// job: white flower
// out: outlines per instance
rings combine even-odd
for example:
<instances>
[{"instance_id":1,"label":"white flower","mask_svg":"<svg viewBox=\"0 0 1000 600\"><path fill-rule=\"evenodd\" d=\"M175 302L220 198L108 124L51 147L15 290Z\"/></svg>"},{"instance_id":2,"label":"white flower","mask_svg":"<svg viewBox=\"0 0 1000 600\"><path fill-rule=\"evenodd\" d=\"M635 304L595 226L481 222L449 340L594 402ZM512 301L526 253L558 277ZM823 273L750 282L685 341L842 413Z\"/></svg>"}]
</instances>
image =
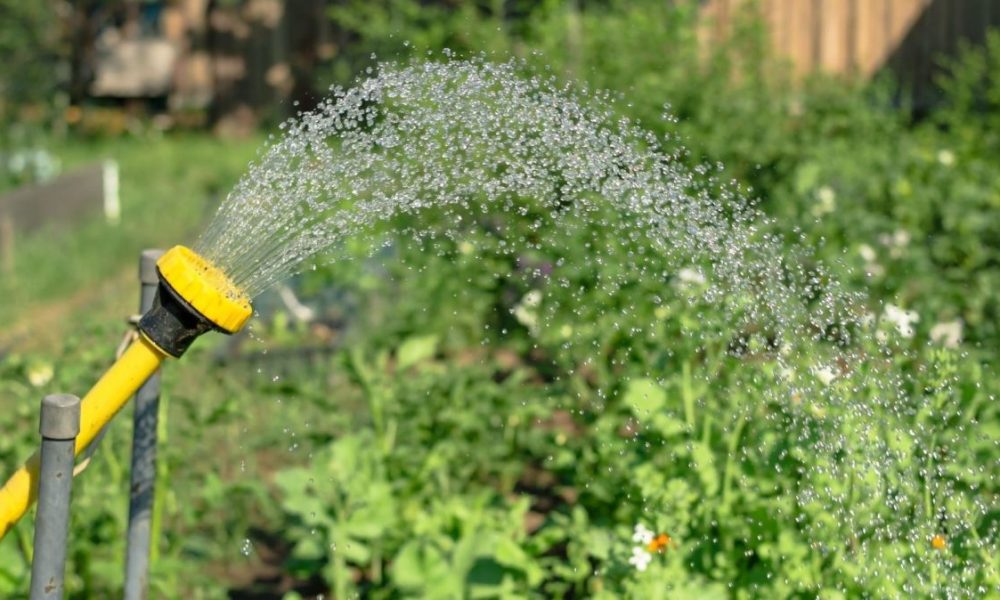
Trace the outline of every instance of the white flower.
<instances>
[{"instance_id":1,"label":"white flower","mask_svg":"<svg viewBox=\"0 0 1000 600\"><path fill-rule=\"evenodd\" d=\"M655 536L654 532L645 527L641 522L635 525L632 540L637 543L644 545L651 543Z\"/></svg>"},{"instance_id":2,"label":"white flower","mask_svg":"<svg viewBox=\"0 0 1000 600\"><path fill-rule=\"evenodd\" d=\"M867 244L861 244L858 248L859 253L866 263L864 269L866 274L873 277L879 277L885 274L885 270L883 266L876 262L877 256L876 250L871 246Z\"/></svg>"},{"instance_id":3,"label":"white flower","mask_svg":"<svg viewBox=\"0 0 1000 600\"><path fill-rule=\"evenodd\" d=\"M813 215L817 217L833 212L836 207L836 193L830 186L823 186L817 190L816 196L817 201L812 210Z\"/></svg>"},{"instance_id":4,"label":"white flower","mask_svg":"<svg viewBox=\"0 0 1000 600\"><path fill-rule=\"evenodd\" d=\"M537 314L527 308L522 304L518 304L512 311L514 316L518 322L526 327L533 336L538 332L538 318Z\"/></svg>"},{"instance_id":5,"label":"white flower","mask_svg":"<svg viewBox=\"0 0 1000 600\"><path fill-rule=\"evenodd\" d=\"M532 335L537 335L539 331L539 320L537 312L535 310L540 304L542 300L542 293L538 290L531 290L525 295L517 305L513 308L512 312L517 321L526 327Z\"/></svg>"},{"instance_id":6,"label":"white flower","mask_svg":"<svg viewBox=\"0 0 1000 600\"><path fill-rule=\"evenodd\" d=\"M930 338L933 342L938 343L947 348L957 348L962 338L963 330L963 322L960 318L949 322L940 322L934 325L930 331Z\"/></svg>"},{"instance_id":7,"label":"white flower","mask_svg":"<svg viewBox=\"0 0 1000 600\"><path fill-rule=\"evenodd\" d=\"M940 164L944 166L949 167L953 166L955 162L955 155L952 151L947 149L942 149L937 154L937 159Z\"/></svg>"},{"instance_id":8,"label":"white flower","mask_svg":"<svg viewBox=\"0 0 1000 600\"><path fill-rule=\"evenodd\" d=\"M858 247L858 251L861 256L866 262L871 263L875 261L877 257L876 251L870 245L866 244L862 244Z\"/></svg>"},{"instance_id":9,"label":"white flower","mask_svg":"<svg viewBox=\"0 0 1000 600\"><path fill-rule=\"evenodd\" d=\"M27 378L30 384L35 387L40 387L44 386L51 381L54 375L54 370L52 365L47 363L38 363L30 366L27 370Z\"/></svg>"},{"instance_id":10,"label":"white flower","mask_svg":"<svg viewBox=\"0 0 1000 600\"><path fill-rule=\"evenodd\" d=\"M633 547L632 555L628 560L628 562L641 572L645 571L652 559L652 555L642 547Z\"/></svg>"},{"instance_id":11,"label":"white flower","mask_svg":"<svg viewBox=\"0 0 1000 600\"><path fill-rule=\"evenodd\" d=\"M872 247L867 244L861 244L858 248L858 252L865 261L865 274L871 277L880 277L885 274L885 268L874 260L878 258L878 254Z\"/></svg>"},{"instance_id":12,"label":"white flower","mask_svg":"<svg viewBox=\"0 0 1000 600\"><path fill-rule=\"evenodd\" d=\"M881 243L890 249L890 255L894 258L898 258L902 255L903 251L910 241L912 237L910 233L903 229L898 229L890 235L884 234L880 236Z\"/></svg>"},{"instance_id":13,"label":"white flower","mask_svg":"<svg viewBox=\"0 0 1000 600\"><path fill-rule=\"evenodd\" d=\"M677 279L681 284L688 285L703 285L707 282L705 276L698 270L691 268L682 268L677 273Z\"/></svg>"},{"instance_id":14,"label":"white flower","mask_svg":"<svg viewBox=\"0 0 1000 600\"><path fill-rule=\"evenodd\" d=\"M814 369L814 374L820 382L827 386L831 384L837 377L836 372L829 366L827 365L820 368Z\"/></svg>"},{"instance_id":15,"label":"white flower","mask_svg":"<svg viewBox=\"0 0 1000 600\"><path fill-rule=\"evenodd\" d=\"M883 319L894 325L902 337L911 338L914 334L913 324L919 321L919 315L914 311L908 311L892 304L887 304L884 311Z\"/></svg>"},{"instance_id":16,"label":"white flower","mask_svg":"<svg viewBox=\"0 0 1000 600\"><path fill-rule=\"evenodd\" d=\"M871 262L873 263L866 263L865 268L865 274L870 277L880 277L885 274L885 268L878 263Z\"/></svg>"},{"instance_id":17,"label":"white flower","mask_svg":"<svg viewBox=\"0 0 1000 600\"><path fill-rule=\"evenodd\" d=\"M542 298L542 292L539 290L530 290L521 300L521 304L529 308L534 308L540 305Z\"/></svg>"}]
</instances>

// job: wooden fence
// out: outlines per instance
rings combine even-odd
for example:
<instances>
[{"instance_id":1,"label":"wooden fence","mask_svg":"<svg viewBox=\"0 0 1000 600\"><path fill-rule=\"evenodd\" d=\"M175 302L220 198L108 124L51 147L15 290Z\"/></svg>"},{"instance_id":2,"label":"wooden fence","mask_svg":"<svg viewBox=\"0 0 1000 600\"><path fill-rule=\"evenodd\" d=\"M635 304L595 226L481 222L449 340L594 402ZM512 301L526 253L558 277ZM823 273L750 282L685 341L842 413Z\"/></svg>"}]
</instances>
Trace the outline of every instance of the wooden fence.
<instances>
[{"instance_id":1,"label":"wooden fence","mask_svg":"<svg viewBox=\"0 0 1000 600\"><path fill-rule=\"evenodd\" d=\"M931 87L942 57L954 56L962 40L975 44L981 44L989 28L1000 27L1000 3L996 0L704 0L701 9L709 39L725 37L739 13L755 4L768 26L773 47L777 53L790 59L799 74L820 70L868 77L884 68L891 70L899 80L912 89L918 101L930 101L932 94Z\"/></svg>"}]
</instances>

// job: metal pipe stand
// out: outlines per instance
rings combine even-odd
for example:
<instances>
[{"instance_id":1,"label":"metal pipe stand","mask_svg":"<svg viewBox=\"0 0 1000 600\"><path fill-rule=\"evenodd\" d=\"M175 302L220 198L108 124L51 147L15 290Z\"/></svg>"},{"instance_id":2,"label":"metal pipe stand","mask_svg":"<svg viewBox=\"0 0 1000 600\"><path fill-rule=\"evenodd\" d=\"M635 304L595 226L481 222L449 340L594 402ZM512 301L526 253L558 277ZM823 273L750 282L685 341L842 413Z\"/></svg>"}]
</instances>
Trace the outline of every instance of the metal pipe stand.
<instances>
[{"instance_id":1,"label":"metal pipe stand","mask_svg":"<svg viewBox=\"0 0 1000 600\"><path fill-rule=\"evenodd\" d=\"M44 397L41 405L40 432L42 436L38 498L34 537L34 547L31 577L30 600L62 599L64 590L64 578L69 526L69 513L75 457L74 450L76 438L80 430L80 398L67 394L57 394Z\"/></svg>"},{"instance_id":2,"label":"metal pipe stand","mask_svg":"<svg viewBox=\"0 0 1000 600\"><path fill-rule=\"evenodd\" d=\"M124 600L140 600L147 597L151 544L151 520L155 489L157 436L160 384L160 373L158 369L138 390L135 397L132 449L129 514L125 563ZM140 314L145 314L152 307L158 284L156 263L163 252L159 250L144 250L140 256L139 275L141 285L140 304Z\"/></svg>"}]
</instances>

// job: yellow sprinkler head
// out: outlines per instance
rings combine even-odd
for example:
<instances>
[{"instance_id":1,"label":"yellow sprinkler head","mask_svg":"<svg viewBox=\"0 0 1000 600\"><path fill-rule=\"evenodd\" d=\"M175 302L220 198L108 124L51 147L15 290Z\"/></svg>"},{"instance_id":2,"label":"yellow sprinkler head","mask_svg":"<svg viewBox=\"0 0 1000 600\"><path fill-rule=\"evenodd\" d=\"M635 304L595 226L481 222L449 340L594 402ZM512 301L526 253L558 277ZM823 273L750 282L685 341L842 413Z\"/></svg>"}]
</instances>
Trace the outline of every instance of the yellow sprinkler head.
<instances>
[{"instance_id":1,"label":"yellow sprinkler head","mask_svg":"<svg viewBox=\"0 0 1000 600\"><path fill-rule=\"evenodd\" d=\"M153 308L140 319L139 329L148 339L167 354L178 358L187 349L196 337L211 329L230 334L240 331L253 312L249 297L229 279L223 271L187 247L178 245L163 254L156 264L160 282Z\"/></svg>"},{"instance_id":2,"label":"yellow sprinkler head","mask_svg":"<svg viewBox=\"0 0 1000 600\"><path fill-rule=\"evenodd\" d=\"M227 333L234 333L240 330L252 314L250 301L243 291L236 287L224 272L189 248L178 245L163 254L157 262L157 268L161 278L189 304L218 328Z\"/></svg>"}]
</instances>

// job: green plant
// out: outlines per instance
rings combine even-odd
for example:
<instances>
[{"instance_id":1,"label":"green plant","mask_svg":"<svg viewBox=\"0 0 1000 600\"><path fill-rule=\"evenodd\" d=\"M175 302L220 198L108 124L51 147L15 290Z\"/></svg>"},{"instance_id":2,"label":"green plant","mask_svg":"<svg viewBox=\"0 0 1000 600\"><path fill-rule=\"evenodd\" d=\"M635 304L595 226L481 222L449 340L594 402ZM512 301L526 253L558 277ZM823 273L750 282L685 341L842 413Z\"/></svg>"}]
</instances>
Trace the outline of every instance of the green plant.
<instances>
[{"instance_id":1,"label":"green plant","mask_svg":"<svg viewBox=\"0 0 1000 600\"><path fill-rule=\"evenodd\" d=\"M403 217L382 229L380 252L358 239L294 282L307 303L335 287L339 313L324 323L296 324L280 312L256 323L243 355L220 369L212 361L223 353L204 341L166 371L158 549L152 581L155 596L200 598L242 593L373 597L825 598L988 595L998 589L995 453L1000 424L996 370L998 187L992 73L998 38L949 66L943 107L920 120L893 103L892 82L850 83L821 77L795 85L766 52L764 33L752 19L708 57L698 53L693 7L660 2L461 3L460 7L401 1L347 4L332 15L351 43L338 60L336 78L347 79L377 51L382 58L437 50L509 52L524 58L526 71L542 70L622 93L615 110L666 136L664 143L698 170L698 185L724 194L731 176L748 185L771 220L765 228L787 242L787 257L811 277L819 260L845 288L868 294L855 310L871 311L852 347L864 361L829 364L828 338L783 358L795 380L774 361L766 335L731 328L748 298L709 301L697 270L651 276L634 268L642 243L615 235L613 209L556 226L526 197L522 217L471 219L461 237L431 236L454 227L429 210L418 223ZM64 236L23 240L14 277L0 280L2 322L48 323L52 333L0 361L0 463L9 469L33 448L36 401L46 391L80 391L93 382L120 336L119 317L133 308L133 262L138 248L194 235L209 196L227 189L256 145L172 137L91 143L64 141L57 154L72 165L97 153L122 156L123 230L90 224ZM115 595L120 584L128 424L120 418L76 487L70 592L76 598ZM15 597L25 591L32 529L27 521L0 544L0 594ZM123 300L98 307L84 299L66 308L65 323L33 309L111 279ZM912 384L903 396L889 398L877 384L903 373ZM669 538L651 551L640 532ZM302 346L321 351L304 359L289 351ZM678 119L660 119L666 102ZM606 261L590 260L598 243ZM159 206L176 211L168 225Z\"/></svg>"}]
</instances>

